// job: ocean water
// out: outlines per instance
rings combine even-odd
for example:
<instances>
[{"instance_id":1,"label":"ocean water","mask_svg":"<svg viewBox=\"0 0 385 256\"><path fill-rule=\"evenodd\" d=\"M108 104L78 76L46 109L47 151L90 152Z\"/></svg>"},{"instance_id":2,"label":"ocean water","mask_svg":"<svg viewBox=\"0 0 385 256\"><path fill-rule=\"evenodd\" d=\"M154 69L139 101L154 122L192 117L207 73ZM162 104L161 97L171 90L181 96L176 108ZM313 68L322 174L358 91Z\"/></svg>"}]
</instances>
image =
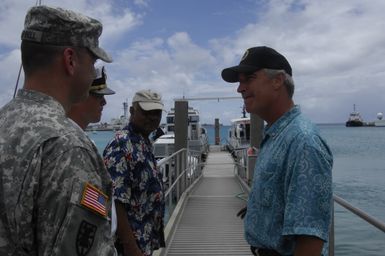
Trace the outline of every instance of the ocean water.
<instances>
[{"instance_id":1,"label":"ocean water","mask_svg":"<svg viewBox=\"0 0 385 256\"><path fill-rule=\"evenodd\" d=\"M385 222L385 127L350 127L348 128L343 125L319 125L322 134L327 141L333 153L334 159L333 174L334 194L338 195L346 200L350 203L383 222ZM385 233L379 230L335 203L335 255L359 255L374 256L385 255Z\"/></svg>"},{"instance_id":2,"label":"ocean water","mask_svg":"<svg viewBox=\"0 0 385 256\"><path fill-rule=\"evenodd\" d=\"M319 125L321 133L328 143L333 153L334 159L333 175L334 193L348 201L350 203L385 223L385 127L350 127L348 128L341 124L334 124L332 125ZM350 255L375 256L385 255L385 234L339 205L335 203L335 255L339 256ZM90 131L89 135L96 143L100 152L102 152L107 143L113 136L114 132L103 132L91 133ZM220 138L222 144L226 143L227 133L230 126L221 126L220 131ZM214 126L205 126L207 130L210 144L214 144Z\"/></svg>"}]
</instances>

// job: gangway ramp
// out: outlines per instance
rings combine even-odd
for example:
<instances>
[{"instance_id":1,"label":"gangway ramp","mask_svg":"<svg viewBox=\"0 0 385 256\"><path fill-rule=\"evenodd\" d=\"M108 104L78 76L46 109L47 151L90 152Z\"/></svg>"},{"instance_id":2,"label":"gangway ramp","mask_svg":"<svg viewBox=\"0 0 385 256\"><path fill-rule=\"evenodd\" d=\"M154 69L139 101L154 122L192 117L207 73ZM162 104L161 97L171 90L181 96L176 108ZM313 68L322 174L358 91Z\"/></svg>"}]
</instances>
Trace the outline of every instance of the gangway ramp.
<instances>
[{"instance_id":1,"label":"gangway ramp","mask_svg":"<svg viewBox=\"0 0 385 256\"><path fill-rule=\"evenodd\" d=\"M209 255L230 255L234 256L239 255L250 255L251 253L248 245L244 239L243 228L243 221L235 215L246 203L242 198L243 191L237 179L234 174L234 163L229 153L224 151L214 152L211 151L209 155L203 171L203 176L189 193L185 200L184 206L180 210L180 214L178 218L175 222L175 226L168 242L167 247L163 249L162 255L177 256L190 255L188 256Z\"/></svg>"}]
</instances>

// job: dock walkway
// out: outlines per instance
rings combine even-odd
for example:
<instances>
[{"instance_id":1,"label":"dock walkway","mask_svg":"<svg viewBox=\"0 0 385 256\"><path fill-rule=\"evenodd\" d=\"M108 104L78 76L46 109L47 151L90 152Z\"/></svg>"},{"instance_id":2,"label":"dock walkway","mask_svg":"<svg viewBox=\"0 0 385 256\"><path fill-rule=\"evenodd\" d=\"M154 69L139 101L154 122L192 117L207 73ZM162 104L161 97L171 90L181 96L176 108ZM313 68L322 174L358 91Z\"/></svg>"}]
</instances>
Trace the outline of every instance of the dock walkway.
<instances>
[{"instance_id":1,"label":"dock walkway","mask_svg":"<svg viewBox=\"0 0 385 256\"><path fill-rule=\"evenodd\" d=\"M251 255L249 247L244 238L243 229L243 222L240 218L236 217L236 213L245 205L245 200L242 200L243 192L238 180L234 174L234 163L229 153L223 151L215 152L211 151L208 157L206 165L203 171L203 176L190 192L186 199L181 211L179 218L175 221L175 227L167 246L164 250L164 255L174 256L180 256L187 255L191 256L214 255L230 255L234 256L239 255Z\"/></svg>"}]
</instances>

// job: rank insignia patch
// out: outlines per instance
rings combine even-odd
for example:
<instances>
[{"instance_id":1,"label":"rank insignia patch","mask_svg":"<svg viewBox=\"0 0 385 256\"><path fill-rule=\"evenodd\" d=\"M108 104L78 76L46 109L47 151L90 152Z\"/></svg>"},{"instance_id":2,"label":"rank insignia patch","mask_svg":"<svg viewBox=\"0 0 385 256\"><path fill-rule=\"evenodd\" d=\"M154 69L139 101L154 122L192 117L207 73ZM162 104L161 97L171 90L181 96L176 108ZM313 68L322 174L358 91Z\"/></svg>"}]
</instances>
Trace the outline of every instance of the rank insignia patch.
<instances>
[{"instance_id":1,"label":"rank insignia patch","mask_svg":"<svg viewBox=\"0 0 385 256\"><path fill-rule=\"evenodd\" d=\"M92 247L94 240L96 234L97 228L96 226L88 222L83 220L80 225L78 231L76 239L76 251L78 256L86 256Z\"/></svg>"},{"instance_id":2,"label":"rank insignia patch","mask_svg":"<svg viewBox=\"0 0 385 256\"><path fill-rule=\"evenodd\" d=\"M85 188L84 188L81 201L81 205L96 212L105 217L107 216L107 205L108 197L101 191L95 187L88 183L86 183Z\"/></svg>"}]
</instances>

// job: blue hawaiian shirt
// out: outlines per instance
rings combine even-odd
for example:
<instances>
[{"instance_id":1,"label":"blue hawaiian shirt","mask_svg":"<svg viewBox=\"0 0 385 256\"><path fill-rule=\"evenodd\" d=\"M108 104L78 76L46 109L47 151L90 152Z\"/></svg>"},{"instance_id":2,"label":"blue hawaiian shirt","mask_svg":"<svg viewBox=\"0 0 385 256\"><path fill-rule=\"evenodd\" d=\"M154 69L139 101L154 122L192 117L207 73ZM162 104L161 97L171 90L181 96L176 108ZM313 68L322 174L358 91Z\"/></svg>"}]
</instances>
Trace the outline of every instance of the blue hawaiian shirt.
<instances>
[{"instance_id":1,"label":"blue hawaiian shirt","mask_svg":"<svg viewBox=\"0 0 385 256\"><path fill-rule=\"evenodd\" d=\"M117 132L114 137L109 143L103 153L105 164L111 176L114 183L114 199L119 201L125 205L127 215L138 244L144 255L152 255L153 250L157 249L162 246L163 220L165 208L164 199L164 193L161 173L157 168L152 145L149 139L145 138L136 131L133 125L130 123L122 130Z\"/></svg>"},{"instance_id":2,"label":"blue hawaiian shirt","mask_svg":"<svg viewBox=\"0 0 385 256\"><path fill-rule=\"evenodd\" d=\"M270 126L265 129L265 135L257 158L251 192L249 196L244 224L246 241L253 246L274 249L282 255L293 255L295 242L294 235L306 235L318 237L326 242L323 249L323 255L327 255L327 244L331 220L332 202L332 172L333 159L332 154L326 142L322 139L316 126L303 116L298 105L293 108Z\"/></svg>"}]
</instances>

